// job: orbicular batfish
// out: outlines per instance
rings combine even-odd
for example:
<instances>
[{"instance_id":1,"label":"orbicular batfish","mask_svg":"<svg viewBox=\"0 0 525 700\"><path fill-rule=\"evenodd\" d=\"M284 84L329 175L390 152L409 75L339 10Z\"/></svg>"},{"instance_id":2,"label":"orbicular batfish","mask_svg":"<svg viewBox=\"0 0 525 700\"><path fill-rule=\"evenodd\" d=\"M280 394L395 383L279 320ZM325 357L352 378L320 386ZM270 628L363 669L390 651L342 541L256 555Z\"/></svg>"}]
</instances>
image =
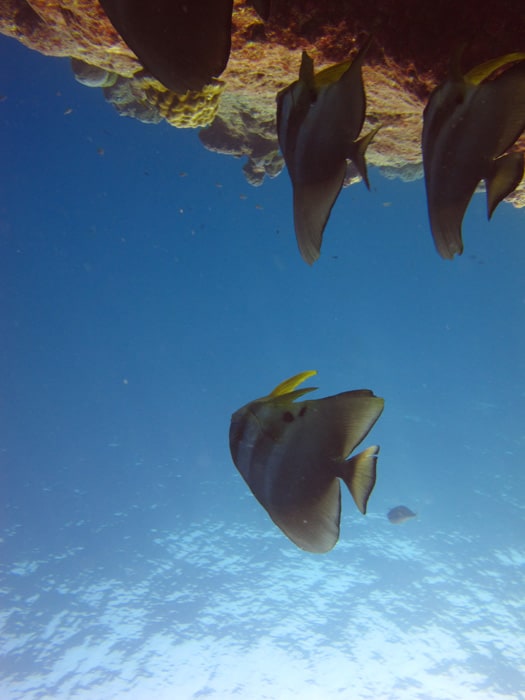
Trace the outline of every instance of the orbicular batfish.
<instances>
[{"instance_id":1,"label":"orbicular batfish","mask_svg":"<svg viewBox=\"0 0 525 700\"><path fill-rule=\"evenodd\" d=\"M425 179L430 225L436 248L442 257L450 259L463 251L461 228L466 209L479 183L483 180L486 186L488 215L489 219L499 203L515 189L523 177L524 158L522 153L508 152L525 128L525 53L513 53L492 60L477 66L464 75L453 65L448 79L433 91L424 112L422 147Z\"/></svg>"},{"instance_id":2,"label":"orbicular batfish","mask_svg":"<svg viewBox=\"0 0 525 700\"><path fill-rule=\"evenodd\" d=\"M400 505L391 509L387 514L388 520L393 524L400 524L416 516L416 514L404 505Z\"/></svg>"},{"instance_id":3,"label":"orbicular batfish","mask_svg":"<svg viewBox=\"0 0 525 700\"><path fill-rule=\"evenodd\" d=\"M99 0L114 27L137 56L142 65L155 77L169 89L181 95L189 90L198 91L222 73L228 62L231 43L231 20L233 0Z\"/></svg>"},{"instance_id":4,"label":"orbicular batfish","mask_svg":"<svg viewBox=\"0 0 525 700\"><path fill-rule=\"evenodd\" d=\"M348 159L352 161L369 189L365 152L379 127L358 140L365 119L366 99L361 70L364 57L370 44L370 37L355 58L314 73L313 62L305 51L302 55L299 79L277 94L277 128L279 142L292 183L295 232L300 252L305 261L311 264L319 257L323 234L329 215L343 185Z\"/></svg>"},{"instance_id":5,"label":"orbicular batfish","mask_svg":"<svg viewBox=\"0 0 525 700\"><path fill-rule=\"evenodd\" d=\"M360 512L365 514L368 500L376 481L376 464L379 447L373 446L347 460L349 455L368 433L383 411L384 401L369 390L348 391L321 399L295 401L315 388L295 388L317 372L307 371L294 376L278 385L269 395L248 403L233 414L229 434L230 449L233 461L254 495L280 529L299 547L309 552L324 553L333 548L339 538L341 508L340 478L346 484Z\"/></svg>"}]
</instances>

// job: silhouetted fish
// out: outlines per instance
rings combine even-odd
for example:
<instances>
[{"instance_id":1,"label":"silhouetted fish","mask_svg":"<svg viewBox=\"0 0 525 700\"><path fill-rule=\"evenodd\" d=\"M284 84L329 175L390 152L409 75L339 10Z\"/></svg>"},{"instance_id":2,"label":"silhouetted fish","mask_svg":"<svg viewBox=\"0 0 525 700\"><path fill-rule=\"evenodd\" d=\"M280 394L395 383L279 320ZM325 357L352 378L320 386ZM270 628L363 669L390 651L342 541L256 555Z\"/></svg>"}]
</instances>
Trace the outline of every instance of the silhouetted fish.
<instances>
[{"instance_id":1,"label":"silhouetted fish","mask_svg":"<svg viewBox=\"0 0 525 700\"><path fill-rule=\"evenodd\" d=\"M370 43L370 37L354 60L331 66L314 75L313 62L305 51L302 55L299 79L277 94L277 126L279 142L293 186L295 231L300 252L305 261L311 264L319 257L323 233L332 208L343 185L348 159L352 160L365 183L369 189L365 152L379 127L357 141L365 119L366 100L361 71L363 60Z\"/></svg>"},{"instance_id":2,"label":"silhouetted fish","mask_svg":"<svg viewBox=\"0 0 525 700\"><path fill-rule=\"evenodd\" d=\"M215 77L219 76L227 65L231 43L231 20L233 0L99 0L102 6L115 28L148 71L169 89L182 95L189 90L199 91Z\"/></svg>"},{"instance_id":3,"label":"silhouetted fish","mask_svg":"<svg viewBox=\"0 0 525 700\"><path fill-rule=\"evenodd\" d=\"M295 389L316 371L307 371L294 376L277 386L269 395L249 403L233 414L229 434L230 449L234 463L255 496L279 528L299 547L309 552L322 553L329 551L336 543L339 536L341 505L339 478L347 485L360 512L365 514L368 499L375 483L378 446L370 447L347 461L347 457L368 433L382 412L384 401L368 390L349 391L321 399L295 402L299 397L316 389L312 388Z\"/></svg>"},{"instance_id":4,"label":"silhouetted fish","mask_svg":"<svg viewBox=\"0 0 525 700\"><path fill-rule=\"evenodd\" d=\"M412 512L408 507L401 505L391 509L387 514L389 521L393 524L400 524L414 517L416 517L416 513Z\"/></svg>"},{"instance_id":5,"label":"silhouetted fish","mask_svg":"<svg viewBox=\"0 0 525 700\"><path fill-rule=\"evenodd\" d=\"M261 18L265 20L268 19L271 11L271 0L251 0L251 3Z\"/></svg>"},{"instance_id":6,"label":"silhouetted fish","mask_svg":"<svg viewBox=\"0 0 525 700\"><path fill-rule=\"evenodd\" d=\"M449 79L434 90L425 109L422 142L423 159L430 225L436 248L442 257L450 259L463 251L461 224L467 207L480 181L485 180L489 220L498 203L517 187L523 175L524 161L522 153L506 153L525 129L525 53L515 53L500 57L477 66L463 76L456 65L451 66Z\"/></svg>"}]
</instances>

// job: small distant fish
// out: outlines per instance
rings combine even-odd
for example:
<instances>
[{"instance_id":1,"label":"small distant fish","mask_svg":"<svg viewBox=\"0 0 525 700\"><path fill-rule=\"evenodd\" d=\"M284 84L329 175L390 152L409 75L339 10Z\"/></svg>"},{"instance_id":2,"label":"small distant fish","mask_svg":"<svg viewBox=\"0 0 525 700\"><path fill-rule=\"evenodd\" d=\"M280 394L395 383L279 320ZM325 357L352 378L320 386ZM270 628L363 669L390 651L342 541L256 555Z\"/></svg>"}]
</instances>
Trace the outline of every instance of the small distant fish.
<instances>
[{"instance_id":1,"label":"small distant fish","mask_svg":"<svg viewBox=\"0 0 525 700\"><path fill-rule=\"evenodd\" d=\"M405 506L401 505L391 509L387 514L388 520L393 524L400 524L418 515Z\"/></svg>"},{"instance_id":2,"label":"small distant fish","mask_svg":"<svg viewBox=\"0 0 525 700\"><path fill-rule=\"evenodd\" d=\"M525 53L511 53L476 66L463 76L460 72L457 58L451 66L449 78L434 90L424 111L422 146L424 170L430 226L437 250L443 258L450 259L463 252L461 228L463 218L471 198L481 180L486 183L488 215L489 220L500 202L516 188L523 177L524 165L524 153L508 152L525 128Z\"/></svg>"},{"instance_id":3,"label":"small distant fish","mask_svg":"<svg viewBox=\"0 0 525 700\"><path fill-rule=\"evenodd\" d=\"M380 127L378 127L357 141L365 119L366 99L361 70L364 57L371 42L370 37L354 59L327 68L314 75L313 60L303 51L298 80L279 92L277 96L277 128L279 142L293 186L294 220L297 242L303 259L310 265L319 257L324 229L344 181L348 159L352 160L368 189L369 184L365 159L365 151Z\"/></svg>"},{"instance_id":4,"label":"small distant fish","mask_svg":"<svg viewBox=\"0 0 525 700\"><path fill-rule=\"evenodd\" d=\"M296 375L278 385L269 395L248 403L232 415L229 436L232 460L254 495L276 524L292 542L307 552L324 553L333 548L339 537L341 509L340 478L344 481L361 513L366 514L367 502L375 484L379 446L373 446L347 460L348 456L370 431L382 412L385 401L368 390L349 391L317 400L295 401L315 388L295 388L317 371L307 371Z\"/></svg>"}]
</instances>

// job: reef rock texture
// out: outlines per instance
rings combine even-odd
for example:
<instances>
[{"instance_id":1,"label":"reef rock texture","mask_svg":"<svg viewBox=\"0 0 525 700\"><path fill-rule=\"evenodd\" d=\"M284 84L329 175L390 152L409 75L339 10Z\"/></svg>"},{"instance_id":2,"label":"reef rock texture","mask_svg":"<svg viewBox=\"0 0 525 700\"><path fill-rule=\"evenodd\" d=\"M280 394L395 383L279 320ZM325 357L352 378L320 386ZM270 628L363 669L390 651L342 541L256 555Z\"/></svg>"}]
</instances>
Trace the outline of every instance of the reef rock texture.
<instances>
[{"instance_id":1,"label":"reef rock texture","mask_svg":"<svg viewBox=\"0 0 525 700\"><path fill-rule=\"evenodd\" d=\"M302 49L310 52L317 70L353 55L371 32L375 39L368 53L363 70L368 102L366 131L379 123L383 125L367 153L368 164L378 166L386 176L413 179L422 175L420 142L423 109L432 88L446 77L450 57L464 45L462 61L465 69L501 54L524 49L524 5L516 0L500 0L496 5L475 0L435 0L431 2L411 0L273 0L270 18L264 23L246 0L234 0L232 47L230 59L220 83L205 88L202 93L173 94L149 76L109 22L97 0L0 0L0 31L45 54L70 57L76 78L85 85L101 88L120 113L153 122L165 119L175 126L203 127L199 135L206 148L248 158L243 170L251 184L260 184L266 175L273 177L283 168L275 131L275 98L278 91L297 78ZM509 199L518 206L525 206L525 183ZM517 146L525 149L525 138Z\"/></svg>"}]
</instances>

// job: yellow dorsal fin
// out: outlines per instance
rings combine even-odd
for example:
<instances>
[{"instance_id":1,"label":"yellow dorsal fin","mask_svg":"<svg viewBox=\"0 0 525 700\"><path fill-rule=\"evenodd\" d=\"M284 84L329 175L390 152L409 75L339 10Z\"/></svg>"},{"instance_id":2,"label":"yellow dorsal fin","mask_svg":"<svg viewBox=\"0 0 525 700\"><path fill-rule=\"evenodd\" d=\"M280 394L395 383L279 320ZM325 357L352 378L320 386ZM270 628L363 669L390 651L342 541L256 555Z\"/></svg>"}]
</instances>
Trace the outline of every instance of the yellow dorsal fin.
<instances>
[{"instance_id":1,"label":"yellow dorsal fin","mask_svg":"<svg viewBox=\"0 0 525 700\"><path fill-rule=\"evenodd\" d=\"M521 52L513 52L487 61L473 68L465 75L465 79L472 84L477 85L487 78L498 69L508 64L525 60L525 53Z\"/></svg>"},{"instance_id":2,"label":"yellow dorsal fin","mask_svg":"<svg viewBox=\"0 0 525 700\"><path fill-rule=\"evenodd\" d=\"M352 63L351 59L328 67L322 70L315 75L314 81L316 90L334 83L338 81L341 77L349 68Z\"/></svg>"},{"instance_id":3,"label":"yellow dorsal fin","mask_svg":"<svg viewBox=\"0 0 525 700\"><path fill-rule=\"evenodd\" d=\"M268 396L273 398L291 393L296 387L310 377L317 374L317 370L308 370L295 375L279 384ZM303 389L298 392L293 392L299 395L314 390L309 388L307 389Z\"/></svg>"},{"instance_id":4,"label":"yellow dorsal fin","mask_svg":"<svg viewBox=\"0 0 525 700\"><path fill-rule=\"evenodd\" d=\"M318 90L336 82L341 78L343 74L347 72L352 65L361 63L373 39L373 35L370 35L354 57L342 62L323 69L316 74L314 80L316 89Z\"/></svg>"}]
</instances>

